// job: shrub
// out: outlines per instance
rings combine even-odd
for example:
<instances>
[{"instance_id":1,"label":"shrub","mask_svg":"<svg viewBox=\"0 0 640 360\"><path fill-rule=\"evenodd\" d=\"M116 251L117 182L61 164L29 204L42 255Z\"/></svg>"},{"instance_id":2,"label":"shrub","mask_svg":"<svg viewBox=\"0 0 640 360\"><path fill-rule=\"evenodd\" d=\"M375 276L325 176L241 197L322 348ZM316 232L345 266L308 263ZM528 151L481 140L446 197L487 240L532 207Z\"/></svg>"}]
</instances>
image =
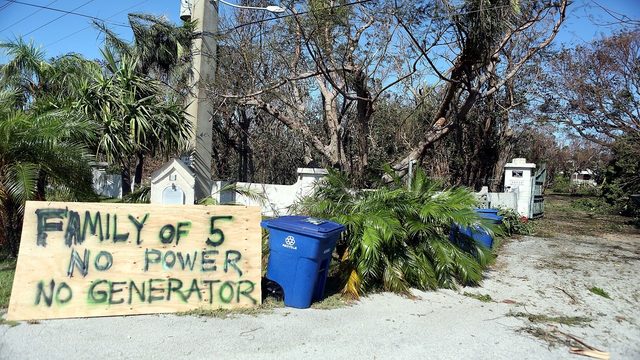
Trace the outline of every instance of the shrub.
<instances>
[{"instance_id":1,"label":"shrub","mask_svg":"<svg viewBox=\"0 0 640 360\"><path fill-rule=\"evenodd\" d=\"M604 198L589 197L587 198L582 198L572 201L572 206L576 209L588 212L594 214L609 214L615 212L615 207L606 202Z\"/></svg>"},{"instance_id":2,"label":"shrub","mask_svg":"<svg viewBox=\"0 0 640 360\"><path fill-rule=\"evenodd\" d=\"M512 209L506 208L500 208L498 214L500 216L502 216L502 229L504 234L508 236L515 235L515 234L522 235L529 235L533 233L533 224L529 222L527 218L522 216L516 211Z\"/></svg>"},{"instance_id":3,"label":"shrub","mask_svg":"<svg viewBox=\"0 0 640 360\"><path fill-rule=\"evenodd\" d=\"M551 185L550 188L551 191L557 193L567 193L571 192L571 183L569 178L563 175L558 175L556 176L555 176Z\"/></svg>"},{"instance_id":4,"label":"shrub","mask_svg":"<svg viewBox=\"0 0 640 360\"><path fill-rule=\"evenodd\" d=\"M635 205L630 199L630 195L636 194L640 194L640 152L640 134L630 134L617 139L612 150L612 158L605 173L605 181L602 187L602 194L608 203L615 206L616 210L624 215L631 216L636 218L640 218L640 206Z\"/></svg>"},{"instance_id":5,"label":"shrub","mask_svg":"<svg viewBox=\"0 0 640 360\"><path fill-rule=\"evenodd\" d=\"M453 222L467 227L481 222L474 210L476 199L472 192L464 188L444 188L438 183L428 180L422 171L417 171L409 189L397 178L393 184L374 190L352 190L346 176L333 172L318 186L314 195L303 200L299 210L309 215L333 220L346 226L346 230L338 244L337 250L344 283L343 292L354 297L376 289L408 294L411 287L426 290L440 287L453 288L458 284L478 285L482 278L482 270L491 258L491 252L467 239L467 243L458 246L449 241L448 236ZM490 232L489 225L481 225Z\"/></svg>"}]
</instances>

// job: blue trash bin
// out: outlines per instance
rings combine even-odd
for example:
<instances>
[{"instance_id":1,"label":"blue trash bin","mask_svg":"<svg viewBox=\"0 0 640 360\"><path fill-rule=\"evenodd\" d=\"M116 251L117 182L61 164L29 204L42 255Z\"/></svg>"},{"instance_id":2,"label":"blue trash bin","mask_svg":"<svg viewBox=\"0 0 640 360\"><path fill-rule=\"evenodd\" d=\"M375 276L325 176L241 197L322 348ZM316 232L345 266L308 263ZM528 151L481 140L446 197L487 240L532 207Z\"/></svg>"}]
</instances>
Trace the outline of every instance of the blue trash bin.
<instances>
[{"instance_id":1,"label":"blue trash bin","mask_svg":"<svg viewBox=\"0 0 640 360\"><path fill-rule=\"evenodd\" d=\"M479 226L473 226L469 227L461 226L457 224L453 224L450 233L450 240L456 243L461 244L457 238L458 234L463 234L472 239L481 245L487 248L491 248L493 244L493 237L487 232ZM502 216L497 215L498 209L476 209L473 211L477 212L482 219L487 220L491 223L498 225L502 223Z\"/></svg>"},{"instance_id":2,"label":"blue trash bin","mask_svg":"<svg viewBox=\"0 0 640 360\"><path fill-rule=\"evenodd\" d=\"M473 210L480 215L482 217L483 214L487 214L498 215L499 209L485 208L477 208Z\"/></svg>"},{"instance_id":3,"label":"blue trash bin","mask_svg":"<svg viewBox=\"0 0 640 360\"><path fill-rule=\"evenodd\" d=\"M262 221L261 226L268 229L270 251L266 277L282 286L284 297L284 302L286 306L298 308L308 308L313 301L322 299L324 292L330 262L333 250L341 232L345 229L343 225L329 221L305 216L286 216Z\"/></svg>"}]
</instances>

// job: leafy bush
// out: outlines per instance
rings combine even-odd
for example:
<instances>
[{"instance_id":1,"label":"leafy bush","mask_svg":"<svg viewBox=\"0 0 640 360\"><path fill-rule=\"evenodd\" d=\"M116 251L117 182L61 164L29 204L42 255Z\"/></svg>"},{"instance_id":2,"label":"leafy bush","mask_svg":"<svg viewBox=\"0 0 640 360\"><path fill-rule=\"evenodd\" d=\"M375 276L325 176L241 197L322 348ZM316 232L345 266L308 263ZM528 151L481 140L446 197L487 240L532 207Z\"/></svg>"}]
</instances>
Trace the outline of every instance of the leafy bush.
<instances>
[{"instance_id":1,"label":"leafy bush","mask_svg":"<svg viewBox=\"0 0 640 360\"><path fill-rule=\"evenodd\" d=\"M467 239L460 247L450 242L448 237L452 223L468 226L480 223L483 228L491 232L490 225L484 224L473 210L476 205L476 199L473 193L464 188L444 188L438 183L429 180L422 171L417 171L409 189L397 178L393 184L374 190L352 190L348 178L333 171L318 187L314 195L303 200L298 210L309 215L329 219L345 225L347 229L337 247L344 284L343 293L356 297L366 292L378 289L408 294L411 287L426 290L440 287L453 288L458 284L478 285L482 278L482 270L491 258L491 252Z\"/></svg>"},{"instance_id":2,"label":"leafy bush","mask_svg":"<svg viewBox=\"0 0 640 360\"><path fill-rule=\"evenodd\" d=\"M509 236L517 234L522 235L529 235L533 233L533 224L529 222L527 218L522 216L516 211L512 209L506 208L500 208L498 214L500 216L502 216L502 228L505 235Z\"/></svg>"},{"instance_id":3,"label":"leafy bush","mask_svg":"<svg viewBox=\"0 0 640 360\"><path fill-rule=\"evenodd\" d=\"M588 196L600 196L600 188L596 186L589 184L580 184L572 183L570 179L563 175L557 175L553 180L549 190L554 193L559 193Z\"/></svg>"},{"instance_id":4,"label":"leafy bush","mask_svg":"<svg viewBox=\"0 0 640 360\"><path fill-rule=\"evenodd\" d=\"M584 198L580 198L572 201L572 205L574 208L594 214L610 214L615 212L615 207L606 202L605 198L591 197Z\"/></svg>"},{"instance_id":5,"label":"leafy bush","mask_svg":"<svg viewBox=\"0 0 640 360\"><path fill-rule=\"evenodd\" d=\"M569 178L563 175L558 175L556 176L555 176L551 185L550 188L551 191L557 193L567 193L571 192L571 182Z\"/></svg>"},{"instance_id":6,"label":"leafy bush","mask_svg":"<svg viewBox=\"0 0 640 360\"><path fill-rule=\"evenodd\" d=\"M602 195L608 203L614 206L616 210L624 215L640 218L640 206L635 205L630 199L630 195L635 194L640 194L640 134L634 134L632 135L627 135L616 140L613 149L612 159L605 173L605 181L602 187Z\"/></svg>"}]
</instances>

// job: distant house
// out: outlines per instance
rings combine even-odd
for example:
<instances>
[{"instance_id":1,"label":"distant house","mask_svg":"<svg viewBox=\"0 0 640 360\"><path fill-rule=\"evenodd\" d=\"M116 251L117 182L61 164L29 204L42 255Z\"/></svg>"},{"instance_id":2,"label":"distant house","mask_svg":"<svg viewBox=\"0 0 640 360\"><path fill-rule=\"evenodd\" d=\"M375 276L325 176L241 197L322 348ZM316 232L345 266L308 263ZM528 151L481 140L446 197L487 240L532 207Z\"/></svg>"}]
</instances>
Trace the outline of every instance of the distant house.
<instances>
[{"instance_id":1,"label":"distant house","mask_svg":"<svg viewBox=\"0 0 640 360\"><path fill-rule=\"evenodd\" d=\"M597 184L595 180L594 179L595 176L592 170L588 169L580 171L577 171L573 173L571 178L571 182L575 184L582 185L596 186Z\"/></svg>"}]
</instances>

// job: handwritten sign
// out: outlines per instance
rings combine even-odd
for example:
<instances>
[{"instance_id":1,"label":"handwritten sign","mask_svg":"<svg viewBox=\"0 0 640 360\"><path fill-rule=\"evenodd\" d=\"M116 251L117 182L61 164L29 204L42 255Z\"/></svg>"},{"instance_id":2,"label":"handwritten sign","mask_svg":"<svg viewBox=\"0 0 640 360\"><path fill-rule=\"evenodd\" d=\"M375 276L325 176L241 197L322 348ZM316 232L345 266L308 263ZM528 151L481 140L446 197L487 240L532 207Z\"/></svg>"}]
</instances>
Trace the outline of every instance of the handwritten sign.
<instances>
[{"instance_id":1,"label":"handwritten sign","mask_svg":"<svg viewBox=\"0 0 640 360\"><path fill-rule=\"evenodd\" d=\"M27 202L19 254L7 318L11 320L43 319L173 312L199 308L228 308L253 306L261 302L261 251L260 208L233 206L166 206L138 204Z\"/></svg>"}]
</instances>

